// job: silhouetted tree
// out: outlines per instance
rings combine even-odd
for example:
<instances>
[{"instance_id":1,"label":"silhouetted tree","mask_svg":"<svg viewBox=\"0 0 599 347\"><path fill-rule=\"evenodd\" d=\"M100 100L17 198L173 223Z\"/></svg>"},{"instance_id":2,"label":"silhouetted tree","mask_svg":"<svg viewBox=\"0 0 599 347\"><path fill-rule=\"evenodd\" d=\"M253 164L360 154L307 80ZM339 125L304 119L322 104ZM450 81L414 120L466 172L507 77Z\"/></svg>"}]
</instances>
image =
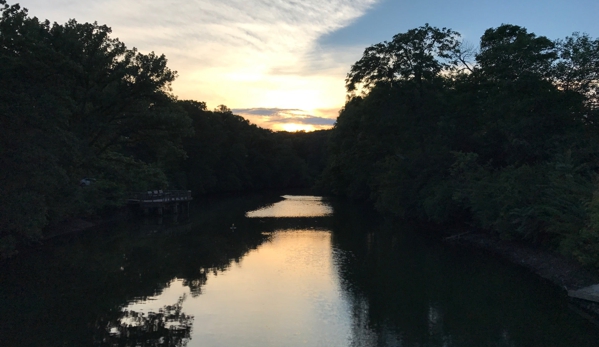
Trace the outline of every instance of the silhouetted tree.
<instances>
[{"instance_id":1,"label":"silhouetted tree","mask_svg":"<svg viewBox=\"0 0 599 347\"><path fill-rule=\"evenodd\" d=\"M63 25L29 17L27 11L18 5L9 5L3 0L0 4L0 121L5 133L0 139L0 164L3 168L0 202L0 254L11 254L18 242L39 241L43 227L52 222L58 222L73 215L85 215L107 207L121 205L127 191L166 186L167 181L163 168L166 158L182 156L181 137L191 134L191 122L184 112L176 106L169 87L176 74L166 66L166 57L153 54L142 54L110 36L110 28L96 24L82 23L71 20ZM94 177L96 183L84 189L78 185L83 177Z\"/></svg>"},{"instance_id":2,"label":"silhouetted tree","mask_svg":"<svg viewBox=\"0 0 599 347\"><path fill-rule=\"evenodd\" d=\"M373 201L378 209L403 217L423 219L441 223L465 222L497 233L506 238L523 239L555 247L588 263L599 264L598 258L592 255L597 243L599 232L595 223L597 194L592 194L598 170L599 149L596 128L597 107L598 41L580 34L555 42L515 25L505 24L486 30L481 39L475 65L459 68L466 63L464 46L458 41L460 35L448 29L440 30L427 25L394 36L393 40L368 47L360 60L353 65L346 81L350 96L331 134L329 159L322 180L332 193ZM351 94L361 86L364 92L360 97Z\"/></svg>"},{"instance_id":3,"label":"silhouetted tree","mask_svg":"<svg viewBox=\"0 0 599 347\"><path fill-rule=\"evenodd\" d=\"M391 82L399 80L410 80L415 82L418 87L425 81L430 81L438 76L441 71L452 68L459 61L455 58L460 48L459 33L446 28L440 29L426 25L394 36L392 41L380 43L366 48L362 58L353 65L346 79L346 85L348 92L353 92L359 84L368 90L379 82Z\"/></svg>"}]
</instances>

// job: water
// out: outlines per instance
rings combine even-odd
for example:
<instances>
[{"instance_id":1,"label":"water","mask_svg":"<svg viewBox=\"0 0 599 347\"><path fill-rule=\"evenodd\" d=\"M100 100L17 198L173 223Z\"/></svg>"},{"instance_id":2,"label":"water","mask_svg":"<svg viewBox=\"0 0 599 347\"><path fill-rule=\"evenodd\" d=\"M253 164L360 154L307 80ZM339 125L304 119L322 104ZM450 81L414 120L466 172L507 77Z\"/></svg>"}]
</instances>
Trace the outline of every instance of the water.
<instances>
[{"instance_id":1,"label":"water","mask_svg":"<svg viewBox=\"0 0 599 347\"><path fill-rule=\"evenodd\" d=\"M598 346L599 328L570 311L564 294L524 271L483 254L446 246L427 236L426 231L409 225L382 219L362 206L312 197L287 195L223 199L197 204L189 215L123 223L90 233L60 238L39 249L30 251L2 265L0 276L0 346L394 346Z\"/></svg>"}]
</instances>

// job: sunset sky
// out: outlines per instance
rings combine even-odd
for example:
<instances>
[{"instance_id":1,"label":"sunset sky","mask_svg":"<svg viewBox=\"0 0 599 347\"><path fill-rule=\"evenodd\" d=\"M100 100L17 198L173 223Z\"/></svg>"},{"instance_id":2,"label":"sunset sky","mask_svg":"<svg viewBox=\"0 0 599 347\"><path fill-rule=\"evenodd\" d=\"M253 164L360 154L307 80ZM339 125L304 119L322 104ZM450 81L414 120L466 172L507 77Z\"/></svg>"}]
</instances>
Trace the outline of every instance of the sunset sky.
<instances>
[{"instance_id":1,"label":"sunset sky","mask_svg":"<svg viewBox=\"0 0 599 347\"><path fill-rule=\"evenodd\" d=\"M29 15L62 23L73 17L80 22L97 22L111 27L114 35L130 47L136 47L143 53L155 52L166 55L171 69L178 71L178 77L172 88L177 98L205 101L211 110L222 103L259 126L278 130L309 130L331 128L345 100L344 79L352 64L359 59L367 46L390 39L393 35L428 23L433 26L450 28L461 33L464 40L476 45L485 29L506 23L524 26L531 32L554 39L566 37L576 31L585 32L594 37L599 37L599 0L494 0L415 1L393 0L132 0L9 0L9 4L18 3L29 9Z\"/></svg>"}]
</instances>

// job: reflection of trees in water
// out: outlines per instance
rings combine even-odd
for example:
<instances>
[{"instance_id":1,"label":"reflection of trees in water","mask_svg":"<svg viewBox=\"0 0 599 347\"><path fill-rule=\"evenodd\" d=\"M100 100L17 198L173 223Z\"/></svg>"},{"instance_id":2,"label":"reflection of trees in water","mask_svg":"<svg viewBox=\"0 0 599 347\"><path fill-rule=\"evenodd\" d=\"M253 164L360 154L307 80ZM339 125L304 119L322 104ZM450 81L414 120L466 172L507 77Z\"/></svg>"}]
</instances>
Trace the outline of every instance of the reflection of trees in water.
<instances>
[{"instance_id":1,"label":"reflection of trees in water","mask_svg":"<svg viewBox=\"0 0 599 347\"><path fill-rule=\"evenodd\" d=\"M476 346L481 345L510 346L509 334L499 335L497 325L502 321L490 313L481 313L476 321L464 318L468 313L493 309L482 305L477 306L476 301L468 302L463 298L468 295L465 287L472 285L474 281L455 276L456 283L451 282L452 272L449 265L443 266L437 256L420 243L400 235L383 231L385 226L370 226L367 233L353 228L351 222L343 223L333 237L333 245L337 250L334 254L345 297L351 308L351 347L407 346ZM382 229L375 232L375 228Z\"/></svg>"},{"instance_id":2,"label":"reflection of trees in water","mask_svg":"<svg viewBox=\"0 0 599 347\"><path fill-rule=\"evenodd\" d=\"M180 215L176 225L165 214L163 224L158 226L152 218L119 222L93 232L69 235L48 241L46 246L35 252L23 254L9 264L5 264L0 272L0 315L6 322L0 325L0 346L90 346L94 340L97 346L133 346L133 337L119 339L106 333L109 322L117 323L122 314L121 309L130 302L158 295L176 278L190 288L191 296L200 295L209 273L221 273L269 238L260 233L261 229L245 218L245 212L281 199L277 196L256 196L223 199L197 200L191 206L189 216ZM129 334L134 337L137 331L148 336L148 330L130 328ZM229 229L233 222L237 227L234 233ZM155 315L146 319L167 319ZM148 342L146 346L167 345ZM36 334L28 333L34 325Z\"/></svg>"},{"instance_id":3,"label":"reflection of trees in water","mask_svg":"<svg viewBox=\"0 0 599 347\"><path fill-rule=\"evenodd\" d=\"M149 347L153 346L170 347L182 347L187 345L191 338L190 335L193 323L193 316L187 315L182 312L182 305L187 295L183 295L176 304L163 307L157 312L150 312L146 313L133 311L123 311L120 317L114 320L107 322L99 322L98 327L101 332L101 336L97 345L119 347L138 346Z\"/></svg>"},{"instance_id":4,"label":"reflection of trees in water","mask_svg":"<svg viewBox=\"0 0 599 347\"><path fill-rule=\"evenodd\" d=\"M513 336L514 328L519 325L526 326L524 320L534 316L533 312L526 310L527 305L513 306L516 294L515 287L507 284L500 274L484 273L485 267L474 266L465 271L461 264L452 263L437 249L405 234L390 233L385 230L387 226L370 227L368 232L352 229L352 225L343 223L342 228L333 235L333 247L338 248L336 262L344 291L352 313L352 346L447 346L507 346L518 345L518 336ZM500 284L504 284L505 292L499 296L493 296ZM523 333L521 329L515 333Z\"/></svg>"},{"instance_id":5,"label":"reflection of trees in water","mask_svg":"<svg viewBox=\"0 0 599 347\"><path fill-rule=\"evenodd\" d=\"M192 297L196 297L202 294L202 286L206 284L207 280L207 271L204 269L200 269L199 274L196 275L195 278L191 279L183 279L183 286L185 286L189 287Z\"/></svg>"},{"instance_id":6,"label":"reflection of trees in water","mask_svg":"<svg viewBox=\"0 0 599 347\"><path fill-rule=\"evenodd\" d=\"M484 255L468 254L461 249L453 249L414 234L424 229L374 218L364 219L357 210L337 204L335 208L335 221L332 227L333 256L345 300L351 306L351 346L532 346L552 345L557 346L596 346L598 335L564 307L549 288L540 284L536 286L525 276L519 276L517 271Z\"/></svg>"}]
</instances>

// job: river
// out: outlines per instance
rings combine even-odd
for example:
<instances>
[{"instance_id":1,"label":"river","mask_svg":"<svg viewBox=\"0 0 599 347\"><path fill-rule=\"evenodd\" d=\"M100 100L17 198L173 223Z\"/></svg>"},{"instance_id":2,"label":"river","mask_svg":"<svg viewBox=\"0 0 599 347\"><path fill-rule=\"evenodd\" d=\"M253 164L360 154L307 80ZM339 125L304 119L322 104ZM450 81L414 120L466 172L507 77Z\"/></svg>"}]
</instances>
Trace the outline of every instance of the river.
<instances>
[{"instance_id":1,"label":"river","mask_svg":"<svg viewBox=\"0 0 599 347\"><path fill-rule=\"evenodd\" d=\"M197 201L187 214L124 221L89 232L56 238L0 264L0 346L312 346L333 347L410 346L598 346L599 328L571 311L563 293L520 268L476 251L444 245L420 227L383 218L364 206L312 196L286 195L256 195Z\"/></svg>"}]
</instances>

